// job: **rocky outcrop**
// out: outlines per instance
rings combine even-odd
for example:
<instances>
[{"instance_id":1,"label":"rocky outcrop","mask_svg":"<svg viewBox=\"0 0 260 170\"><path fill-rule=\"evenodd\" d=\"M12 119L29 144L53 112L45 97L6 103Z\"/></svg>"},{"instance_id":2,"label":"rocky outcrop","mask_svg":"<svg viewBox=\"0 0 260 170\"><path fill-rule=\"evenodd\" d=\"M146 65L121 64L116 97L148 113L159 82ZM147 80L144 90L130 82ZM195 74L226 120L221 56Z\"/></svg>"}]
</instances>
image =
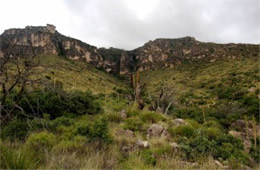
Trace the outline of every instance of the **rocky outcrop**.
<instances>
[{"instance_id":1,"label":"rocky outcrop","mask_svg":"<svg viewBox=\"0 0 260 170\"><path fill-rule=\"evenodd\" d=\"M119 49L113 48L106 49L101 47L100 49L72 38L63 35L56 31L55 26L47 24L47 26L38 26L40 27L28 26L23 29L10 29L5 31L0 37L0 57L9 56L19 56L36 55L44 53L48 53L58 55L65 56L71 59L78 60L82 60L106 71L111 73L125 75L137 70L141 71L146 70L155 69L163 67L174 67L182 63L202 61L214 62L221 59L234 59L244 57L258 57L259 53L259 45L243 44L226 44L204 43L199 41L192 37L187 37L175 39L158 39L151 41L136 49L131 51L127 51Z\"/></svg>"},{"instance_id":2,"label":"rocky outcrop","mask_svg":"<svg viewBox=\"0 0 260 170\"><path fill-rule=\"evenodd\" d=\"M49 53L47 54L52 54L65 56L71 59L81 59L98 67L103 67L103 60L96 47L89 45L78 40L65 36L61 34L56 31L55 26L47 24L47 26L40 27L28 26L24 29L10 29L5 31L0 37L0 57L8 56L12 55L13 56L23 56L44 54Z\"/></svg>"}]
</instances>

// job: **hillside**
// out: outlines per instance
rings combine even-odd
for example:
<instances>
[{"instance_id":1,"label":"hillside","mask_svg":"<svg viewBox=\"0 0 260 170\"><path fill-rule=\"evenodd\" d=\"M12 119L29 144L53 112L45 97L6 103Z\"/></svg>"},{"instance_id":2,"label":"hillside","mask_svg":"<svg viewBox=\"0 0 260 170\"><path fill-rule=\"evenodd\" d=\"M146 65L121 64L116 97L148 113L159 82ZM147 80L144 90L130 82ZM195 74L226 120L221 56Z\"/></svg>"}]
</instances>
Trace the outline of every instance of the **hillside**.
<instances>
[{"instance_id":1,"label":"hillside","mask_svg":"<svg viewBox=\"0 0 260 170\"><path fill-rule=\"evenodd\" d=\"M0 93L1 105L0 116L1 120L0 129L0 168L5 169L253 169L259 168L260 151L259 96L259 45L243 44L226 44L204 43L190 37L174 39L155 39L134 50L129 51L113 48L108 49L95 47L58 33L51 24L44 27L27 27L23 29L11 29L6 31L0 37Z\"/></svg>"}]
</instances>

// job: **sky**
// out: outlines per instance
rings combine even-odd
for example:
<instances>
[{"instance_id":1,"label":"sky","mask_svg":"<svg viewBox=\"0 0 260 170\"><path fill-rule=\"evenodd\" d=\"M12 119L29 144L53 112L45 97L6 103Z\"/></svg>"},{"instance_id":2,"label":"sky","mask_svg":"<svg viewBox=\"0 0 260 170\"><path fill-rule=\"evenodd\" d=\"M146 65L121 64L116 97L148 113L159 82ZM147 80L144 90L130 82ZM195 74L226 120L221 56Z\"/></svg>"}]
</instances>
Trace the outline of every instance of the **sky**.
<instances>
[{"instance_id":1,"label":"sky","mask_svg":"<svg viewBox=\"0 0 260 170\"><path fill-rule=\"evenodd\" d=\"M178 38L186 36L191 36L200 41L208 42L227 43L260 43L260 0L0 0L0 35L5 29L14 28L23 28L28 25L39 26L45 26L47 23L55 25L58 31L64 35L79 39L89 44L99 47L114 47L129 50L136 48L151 40L158 38Z\"/></svg>"}]
</instances>

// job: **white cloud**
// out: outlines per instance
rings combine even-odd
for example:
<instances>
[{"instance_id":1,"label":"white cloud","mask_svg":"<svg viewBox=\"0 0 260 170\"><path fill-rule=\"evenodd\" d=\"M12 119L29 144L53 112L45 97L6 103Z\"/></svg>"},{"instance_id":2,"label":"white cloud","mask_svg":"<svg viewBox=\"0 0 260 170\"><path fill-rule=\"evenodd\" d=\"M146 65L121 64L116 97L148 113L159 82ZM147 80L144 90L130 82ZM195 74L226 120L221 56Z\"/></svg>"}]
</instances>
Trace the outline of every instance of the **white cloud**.
<instances>
[{"instance_id":1,"label":"white cloud","mask_svg":"<svg viewBox=\"0 0 260 170\"><path fill-rule=\"evenodd\" d=\"M152 39L159 38L173 38L185 36L195 36L198 40L225 43L229 42L244 43L260 43L260 0L217 0L213 1L209 0L117 0L0 0L0 33L6 29L16 27L24 27L27 25L46 25L47 22L55 25L60 33L79 39L93 45L100 47L104 46L109 47L111 46L120 48L131 49L135 48Z\"/></svg>"}]
</instances>

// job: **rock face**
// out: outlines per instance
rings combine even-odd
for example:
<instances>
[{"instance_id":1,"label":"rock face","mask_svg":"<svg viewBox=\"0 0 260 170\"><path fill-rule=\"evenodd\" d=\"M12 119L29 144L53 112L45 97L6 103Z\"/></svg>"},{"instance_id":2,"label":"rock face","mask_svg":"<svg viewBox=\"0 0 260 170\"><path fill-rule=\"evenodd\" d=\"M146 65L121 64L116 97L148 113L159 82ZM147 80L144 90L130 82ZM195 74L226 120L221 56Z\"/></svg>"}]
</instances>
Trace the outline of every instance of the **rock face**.
<instances>
[{"instance_id":1,"label":"rock face","mask_svg":"<svg viewBox=\"0 0 260 170\"><path fill-rule=\"evenodd\" d=\"M102 68L106 71L111 73L125 75L137 70L141 71L146 70L155 69L163 67L173 67L179 64L188 62L199 61L203 61L214 62L221 59L235 59L241 57L258 57L259 51L259 45L241 44L225 44L205 43L198 41L192 37L187 37L175 39L158 39L151 41L136 49L129 51L113 48L108 49L102 48L99 49L75 39L63 35L57 32L55 26L48 24L45 26L38 26L40 27L28 26L23 29L10 29L5 31L0 37L0 57L11 56L18 56L36 55L44 53L54 54L69 57L67 58L78 60L80 59L97 67Z\"/></svg>"},{"instance_id":2,"label":"rock face","mask_svg":"<svg viewBox=\"0 0 260 170\"><path fill-rule=\"evenodd\" d=\"M18 56L37 55L46 53L51 54L66 56L72 59L81 59L98 67L102 67L103 61L101 55L97 52L97 48L89 45L80 41L63 35L57 32L55 26L47 24L48 25L44 27L40 27L28 26L24 29L10 29L5 31L0 37L0 57L12 55L13 56Z\"/></svg>"}]
</instances>

